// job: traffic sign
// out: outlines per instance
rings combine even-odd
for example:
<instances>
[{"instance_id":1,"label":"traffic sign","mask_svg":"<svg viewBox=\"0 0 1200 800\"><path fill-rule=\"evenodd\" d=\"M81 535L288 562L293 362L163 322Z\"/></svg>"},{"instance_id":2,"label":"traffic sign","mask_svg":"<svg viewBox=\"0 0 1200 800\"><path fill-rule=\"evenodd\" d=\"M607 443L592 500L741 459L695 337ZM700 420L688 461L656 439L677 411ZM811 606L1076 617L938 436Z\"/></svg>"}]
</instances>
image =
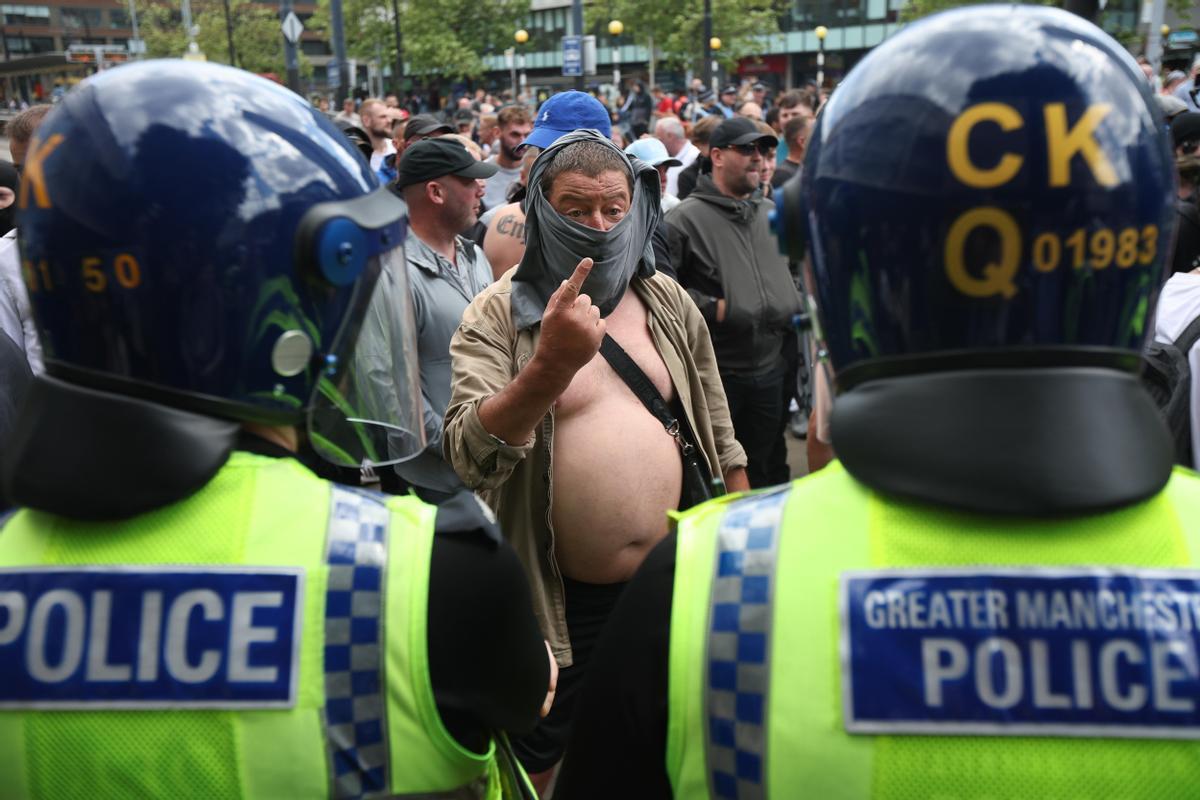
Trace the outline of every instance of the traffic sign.
<instances>
[{"instance_id":1,"label":"traffic sign","mask_svg":"<svg viewBox=\"0 0 1200 800\"><path fill-rule=\"evenodd\" d=\"M282 31L284 36L290 43L294 45L299 41L300 37L304 30L303 24L294 12L288 12L288 14L281 24Z\"/></svg>"},{"instance_id":2,"label":"traffic sign","mask_svg":"<svg viewBox=\"0 0 1200 800\"><path fill-rule=\"evenodd\" d=\"M339 62L335 60L331 60L327 65L327 82L330 89L337 89L340 85L340 75Z\"/></svg>"},{"instance_id":3,"label":"traffic sign","mask_svg":"<svg viewBox=\"0 0 1200 800\"><path fill-rule=\"evenodd\" d=\"M562 75L576 77L583 75L582 36L563 36L562 41Z\"/></svg>"}]
</instances>

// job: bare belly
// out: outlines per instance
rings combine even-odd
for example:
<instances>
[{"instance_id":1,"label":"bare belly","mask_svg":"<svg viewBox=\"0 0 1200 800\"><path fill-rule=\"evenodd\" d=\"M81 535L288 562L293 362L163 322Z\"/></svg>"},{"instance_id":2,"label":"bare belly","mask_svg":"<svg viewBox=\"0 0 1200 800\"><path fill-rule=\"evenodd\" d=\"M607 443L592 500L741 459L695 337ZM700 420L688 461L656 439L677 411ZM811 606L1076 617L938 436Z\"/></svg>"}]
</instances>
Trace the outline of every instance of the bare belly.
<instances>
[{"instance_id":1,"label":"bare belly","mask_svg":"<svg viewBox=\"0 0 1200 800\"><path fill-rule=\"evenodd\" d=\"M668 531L667 510L677 508L681 487L681 458L674 440L599 357L583 369L556 406L554 435L552 516L557 561L565 576L595 584L629 580L648 552Z\"/></svg>"}]
</instances>

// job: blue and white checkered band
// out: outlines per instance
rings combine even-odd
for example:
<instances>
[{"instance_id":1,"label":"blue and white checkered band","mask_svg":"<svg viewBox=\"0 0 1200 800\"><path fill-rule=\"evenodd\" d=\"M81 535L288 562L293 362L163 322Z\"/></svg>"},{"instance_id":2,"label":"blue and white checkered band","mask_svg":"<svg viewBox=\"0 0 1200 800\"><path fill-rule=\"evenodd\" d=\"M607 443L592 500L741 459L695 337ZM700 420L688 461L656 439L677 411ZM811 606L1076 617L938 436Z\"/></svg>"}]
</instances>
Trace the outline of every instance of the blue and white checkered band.
<instances>
[{"instance_id":1,"label":"blue and white checkered band","mask_svg":"<svg viewBox=\"0 0 1200 800\"><path fill-rule=\"evenodd\" d=\"M736 798L742 800L766 797L766 722L770 676L769 661L773 603L774 578L779 529L789 486L775 491L746 498L730 505L718 529L716 569L712 588L708 643L705 714L707 721L706 758L710 779L710 795L715 798Z\"/></svg>"},{"instance_id":2,"label":"blue and white checkered band","mask_svg":"<svg viewBox=\"0 0 1200 800\"><path fill-rule=\"evenodd\" d=\"M387 795L389 788L383 663L383 605L389 512L379 496L334 486L327 535L327 561L329 568L325 617L325 704L324 721L332 781L331 796L335 798L367 798Z\"/></svg>"}]
</instances>

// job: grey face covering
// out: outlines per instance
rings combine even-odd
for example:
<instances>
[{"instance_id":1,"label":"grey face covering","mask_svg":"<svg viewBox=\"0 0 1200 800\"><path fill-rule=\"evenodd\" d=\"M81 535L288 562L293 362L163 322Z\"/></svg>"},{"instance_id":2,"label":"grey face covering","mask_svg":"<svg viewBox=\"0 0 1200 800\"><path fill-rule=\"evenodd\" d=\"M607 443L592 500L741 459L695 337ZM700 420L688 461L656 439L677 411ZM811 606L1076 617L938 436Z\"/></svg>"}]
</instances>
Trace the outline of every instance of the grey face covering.
<instances>
[{"instance_id":1,"label":"grey face covering","mask_svg":"<svg viewBox=\"0 0 1200 800\"><path fill-rule=\"evenodd\" d=\"M581 259L591 257L595 264L582 288L605 317L617 306L635 273L647 278L655 272L651 236L661 217L660 182L657 171L649 164L629 157L600 133L590 130L579 130L562 137L539 155L530 172L526 202L526 251L512 279L511 305L513 321L519 330L539 323L549 298L573 272ZM541 189L541 177L556 155L566 146L581 141L598 142L614 150L634 177L634 189L629 213L609 231L602 231L579 224L555 211Z\"/></svg>"}]
</instances>

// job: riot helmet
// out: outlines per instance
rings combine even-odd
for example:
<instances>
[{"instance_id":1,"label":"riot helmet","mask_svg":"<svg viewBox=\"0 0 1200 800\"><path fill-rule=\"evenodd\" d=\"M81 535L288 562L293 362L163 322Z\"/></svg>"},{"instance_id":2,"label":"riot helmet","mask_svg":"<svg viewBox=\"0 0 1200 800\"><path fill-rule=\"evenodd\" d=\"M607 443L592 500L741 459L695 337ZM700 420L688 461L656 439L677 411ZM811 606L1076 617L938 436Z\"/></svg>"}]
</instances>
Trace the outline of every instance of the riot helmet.
<instances>
[{"instance_id":1,"label":"riot helmet","mask_svg":"<svg viewBox=\"0 0 1200 800\"><path fill-rule=\"evenodd\" d=\"M965 351L976 366L993 352L1021 350L1024 358L1073 351L1075 358L1134 370L1172 238L1174 189L1171 155L1161 119L1137 64L1114 39L1081 18L1053 8L1014 6L974 6L942 13L911 25L873 50L837 89L814 124L800 181L782 200L792 254L808 251L825 341L842 388L910 357L950 358Z\"/></svg>"},{"instance_id":2,"label":"riot helmet","mask_svg":"<svg viewBox=\"0 0 1200 800\"><path fill-rule=\"evenodd\" d=\"M403 251L407 212L402 200L379 185L364 159L342 133L300 97L265 79L225 66L168 60L125 65L94 75L68 94L39 128L30 148L18 203L22 265L46 355L48 379L42 392L93 392L96 402L124 399L146 409L164 407L214 436L241 423L307 427L314 450L345 466L385 465L415 455L424 445L415 344Z\"/></svg>"},{"instance_id":3,"label":"riot helmet","mask_svg":"<svg viewBox=\"0 0 1200 800\"><path fill-rule=\"evenodd\" d=\"M1161 115L1139 68L1124 48L1093 24L1056 8L995 4L946 11L908 26L870 52L837 89L814 122L801 174L780 192L777 225L782 249L803 266L816 305L822 343L838 389L855 398L834 407L834 447L849 470L874 461L879 475L904 471L871 449L869 438L891 435L878 430L839 437L882 379L917 376L925 399L911 414L940 413L943 419L926 424L929 438L945 436L954 413L965 431L992 428L998 449L1015 448L983 410L999 400L992 382L1007 380L1005 395L1046 417L1045 427L1072 426L1068 408L1077 398L1045 370L1016 389L1000 371L1046 367L1121 373L1121 381L1096 378L1115 417L1135 406L1137 423L1124 424L1116 451L1156 452L1164 442L1162 426L1146 413L1134 376L1172 241L1175 223L1173 162ZM1126 494L1147 496L1166 474L1155 461L1142 486ZM975 370L969 379L947 379L942 399L931 389L944 375ZM988 492L963 486L958 496ZM904 387L894 380L887 390L895 395ZM995 497L975 505L1001 507ZM894 487L904 483L893 475L884 480ZM967 482L947 473L946 484Z\"/></svg>"}]
</instances>

